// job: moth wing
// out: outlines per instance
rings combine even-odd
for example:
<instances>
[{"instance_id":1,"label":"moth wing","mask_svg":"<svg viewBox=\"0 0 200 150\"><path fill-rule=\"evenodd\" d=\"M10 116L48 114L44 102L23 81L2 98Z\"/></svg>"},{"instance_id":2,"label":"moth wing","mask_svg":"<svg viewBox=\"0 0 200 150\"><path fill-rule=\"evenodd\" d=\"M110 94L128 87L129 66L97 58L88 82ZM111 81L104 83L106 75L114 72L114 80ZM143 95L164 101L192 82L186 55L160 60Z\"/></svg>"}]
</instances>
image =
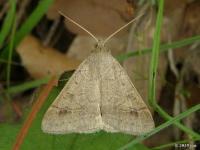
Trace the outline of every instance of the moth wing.
<instances>
[{"instance_id":1,"label":"moth wing","mask_svg":"<svg viewBox=\"0 0 200 150\"><path fill-rule=\"evenodd\" d=\"M51 105L45 114L42 123L42 130L47 133L60 134L70 133L74 132L83 133L88 133L93 132L100 129L100 124L101 118L99 110L99 106L98 102L100 101L99 88L96 82L95 78L96 74L89 69L95 68L92 65L93 57L89 56L78 68L61 91L55 100Z\"/></svg>"},{"instance_id":2,"label":"moth wing","mask_svg":"<svg viewBox=\"0 0 200 150\"><path fill-rule=\"evenodd\" d=\"M105 64L102 64L104 69L104 73L100 76L102 76L101 85L102 89L101 94L102 101L101 104L102 120L105 125L109 125L115 130L129 134L138 135L150 131L154 126L154 122L150 112L141 97L132 83L129 77L125 71L119 63L110 55L109 55ZM107 127L105 130L110 131Z\"/></svg>"}]
</instances>

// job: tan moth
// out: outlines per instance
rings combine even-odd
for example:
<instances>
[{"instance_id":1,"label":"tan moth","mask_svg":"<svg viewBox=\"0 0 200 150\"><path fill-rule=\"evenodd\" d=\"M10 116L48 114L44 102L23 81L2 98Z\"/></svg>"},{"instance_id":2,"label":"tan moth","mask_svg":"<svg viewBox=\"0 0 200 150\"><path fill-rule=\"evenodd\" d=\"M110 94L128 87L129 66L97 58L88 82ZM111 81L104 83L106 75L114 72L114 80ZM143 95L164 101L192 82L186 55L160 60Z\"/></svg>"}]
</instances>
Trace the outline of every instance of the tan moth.
<instances>
[{"instance_id":1,"label":"tan moth","mask_svg":"<svg viewBox=\"0 0 200 150\"><path fill-rule=\"evenodd\" d=\"M114 35L122 29L134 21L135 19L131 21L112 34L104 41L100 41L91 33L68 17L64 16L68 19L87 32L96 40L97 44L90 54L80 65L69 80L55 100L47 110L42 121L42 130L46 133L58 134L77 133L90 133L102 130L109 132L120 132L128 134L137 135L150 131L154 126L154 122L150 112L125 71L119 63L111 54L109 50L105 47L105 43Z\"/></svg>"}]
</instances>

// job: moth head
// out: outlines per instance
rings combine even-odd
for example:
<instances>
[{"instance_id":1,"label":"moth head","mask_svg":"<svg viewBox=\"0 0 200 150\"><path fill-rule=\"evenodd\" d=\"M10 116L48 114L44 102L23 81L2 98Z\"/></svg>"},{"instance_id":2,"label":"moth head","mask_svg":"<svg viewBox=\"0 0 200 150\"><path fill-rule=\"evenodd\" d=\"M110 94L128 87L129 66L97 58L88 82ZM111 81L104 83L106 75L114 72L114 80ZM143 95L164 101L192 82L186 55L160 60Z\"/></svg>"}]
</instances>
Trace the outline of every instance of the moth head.
<instances>
[{"instance_id":1,"label":"moth head","mask_svg":"<svg viewBox=\"0 0 200 150\"><path fill-rule=\"evenodd\" d=\"M101 49L105 48L105 44L103 40L97 40L99 41L95 44L95 48L100 49Z\"/></svg>"},{"instance_id":2,"label":"moth head","mask_svg":"<svg viewBox=\"0 0 200 150\"><path fill-rule=\"evenodd\" d=\"M105 41L103 40L98 40L95 45L95 48L94 46L93 52L110 52L110 51L107 47L106 45L105 47Z\"/></svg>"}]
</instances>

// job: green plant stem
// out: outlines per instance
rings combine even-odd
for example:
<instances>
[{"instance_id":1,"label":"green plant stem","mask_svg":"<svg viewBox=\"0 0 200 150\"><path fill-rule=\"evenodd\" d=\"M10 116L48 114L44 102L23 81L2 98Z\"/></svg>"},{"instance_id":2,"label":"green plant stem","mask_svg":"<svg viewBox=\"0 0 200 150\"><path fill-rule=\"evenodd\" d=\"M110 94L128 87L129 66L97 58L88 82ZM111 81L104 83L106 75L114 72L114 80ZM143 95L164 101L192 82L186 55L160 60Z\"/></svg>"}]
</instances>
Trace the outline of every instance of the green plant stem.
<instances>
[{"instance_id":1,"label":"green plant stem","mask_svg":"<svg viewBox=\"0 0 200 150\"><path fill-rule=\"evenodd\" d=\"M151 57L150 70L149 80L148 95L148 99L149 103L154 110L158 112L164 119L169 120L173 118L165 112L157 103L156 98L156 75L158 63L159 57L159 53L160 37L161 27L163 15L164 0L160 0L159 3L159 8L157 16L156 26L156 30L154 35L153 48ZM195 132L192 130L186 127L180 123L179 122L175 122L175 125L187 133L193 136L194 137L200 138L200 135Z\"/></svg>"},{"instance_id":2,"label":"green plant stem","mask_svg":"<svg viewBox=\"0 0 200 150\"><path fill-rule=\"evenodd\" d=\"M22 66L23 65L17 62L12 61L11 64L12 65L18 66ZM6 59L7 60L3 59L0 59L0 63L8 64L8 60Z\"/></svg>"},{"instance_id":3,"label":"green plant stem","mask_svg":"<svg viewBox=\"0 0 200 150\"><path fill-rule=\"evenodd\" d=\"M162 22L163 14L164 0L160 0L159 3L159 8L157 16L156 25L156 29L154 35L153 48L151 57L150 70L149 79L148 96L148 100L150 105L154 108L156 107L154 107L156 104L156 75L159 57L159 53L160 39L160 35Z\"/></svg>"},{"instance_id":4,"label":"green plant stem","mask_svg":"<svg viewBox=\"0 0 200 150\"><path fill-rule=\"evenodd\" d=\"M147 133L140 136L139 136L129 143L120 148L119 150L123 150L127 149L144 140L157 133L163 129L169 126L182 119L186 117L192 113L196 111L200 110L200 104L199 104L197 105L196 105L190 108L184 112L171 119L157 127L151 131Z\"/></svg>"},{"instance_id":5,"label":"green plant stem","mask_svg":"<svg viewBox=\"0 0 200 150\"><path fill-rule=\"evenodd\" d=\"M8 89L10 85L10 81L11 69L12 57L14 45L15 34L16 28L16 17L14 16L13 20L13 24L12 28L10 41L9 45L8 58L7 70L6 75L6 83Z\"/></svg>"},{"instance_id":6,"label":"green plant stem","mask_svg":"<svg viewBox=\"0 0 200 150\"><path fill-rule=\"evenodd\" d=\"M188 128L180 123L178 122L173 123L182 130L192 136L192 137L200 139L200 135L192 130L193 129ZM156 104L154 107L155 107L155 109L164 119L169 120L173 118L174 117L172 117L165 112L160 106Z\"/></svg>"},{"instance_id":7,"label":"green plant stem","mask_svg":"<svg viewBox=\"0 0 200 150\"><path fill-rule=\"evenodd\" d=\"M47 77L45 77L41 79L36 80L27 82L26 83L11 87L4 91L5 93L14 94L26 91L26 90L38 87L42 85L43 84L49 83L47 82L51 79L50 78L48 75Z\"/></svg>"},{"instance_id":8,"label":"green plant stem","mask_svg":"<svg viewBox=\"0 0 200 150\"><path fill-rule=\"evenodd\" d=\"M165 52L172 48L174 49L177 48L181 47L186 46L195 42L200 41L200 35L196 35L198 36L195 36L181 40L173 42L174 43L167 44L163 44L160 46L160 50L161 52ZM152 52L152 48L144 48L146 49L139 50L133 51L135 52L131 52L124 54L120 55L116 57L118 60L119 61L123 61L131 57L145 54L150 53Z\"/></svg>"},{"instance_id":9,"label":"green plant stem","mask_svg":"<svg viewBox=\"0 0 200 150\"><path fill-rule=\"evenodd\" d=\"M1 29L0 36L0 48L1 48L7 36L11 30L13 21L15 15L16 5L16 1L14 0L9 0L9 10L6 16Z\"/></svg>"}]
</instances>

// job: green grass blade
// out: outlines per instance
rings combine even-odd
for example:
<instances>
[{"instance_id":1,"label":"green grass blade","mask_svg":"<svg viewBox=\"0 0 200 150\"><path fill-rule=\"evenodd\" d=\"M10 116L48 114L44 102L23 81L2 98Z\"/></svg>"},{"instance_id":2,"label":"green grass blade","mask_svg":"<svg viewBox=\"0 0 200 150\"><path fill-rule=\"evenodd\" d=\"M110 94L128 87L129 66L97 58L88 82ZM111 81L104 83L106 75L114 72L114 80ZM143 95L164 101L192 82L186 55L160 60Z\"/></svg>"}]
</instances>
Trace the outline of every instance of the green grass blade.
<instances>
[{"instance_id":1,"label":"green grass blade","mask_svg":"<svg viewBox=\"0 0 200 150\"><path fill-rule=\"evenodd\" d=\"M27 82L22 84L11 87L4 91L5 92L10 94L14 94L26 91L27 90L38 87L44 84L49 83L47 82L51 79L50 78L48 75L47 77L45 77L41 79L36 80Z\"/></svg>"},{"instance_id":2,"label":"green grass blade","mask_svg":"<svg viewBox=\"0 0 200 150\"><path fill-rule=\"evenodd\" d=\"M196 35L198 36L195 36L188 38L178 41L173 42L169 44L163 44L160 46L160 50L161 52L165 52L169 50L169 49L173 49L181 47L186 46L195 42L200 41L200 35ZM124 54L120 55L116 57L118 60L119 61L123 61L129 58L130 57L132 57L145 54L150 53L152 52L152 48L144 48L146 49L139 50L133 51L135 52L131 52Z\"/></svg>"},{"instance_id":3,"label":"green grass blade","mask_svg":"<svg viewBox=\"0 0 200 150\"><path fill-rule=\"evenodd\" d=\"M151 58L150 69L149 78L148 95L148 99L149 103L153 108L156 103L156 79L157 69L159 58L159 53L160 39L160 35L162 22L163 16L164 0L160 0L159 3L159 8L157 16L156 25L156 29L154 35L153 48Z\"/></svg>"},{"instance_id":4,"label":"green grass blade","mask_svg":"<svg viewBox=\"0 0 200 150\"><path fill-rule=\"evenodd\" d=\"M175 122L175 125L182 130L190 135L194 138L196 138L200 139L200 135L192 130L193 129L188 128L180 123L179 122ZM174 117L172 117L165 112L160 106L156 104L154 107L155 107L155 109L164 119L169 120L173 118Z\"/></svg>"},{"instance_id":5,"label":"green grass blade","mask_svg":"<svg viewBox=\"0 0 200 150\"><path fill-rule=\"evenodd\" d=\"M10 81L11 69L12 57L14 45L15 34L16 28L16 18L15 20L16 16L14 16L13 24L12 28L10 41L9 45L8 58L7 70L6 75L6 84L8 89L10 85Z\"/></svg>"},{"instance_id":6,"label":"green grass blade","mask_svg":"<svg viewBox=\"0 0 200 150\"><path fill-rule=\"evenodd\" d=\"M9 10L6 16L1 29L0 36L0 48L2 47L5 40L12 28L12 25L15 14L16 5L16 1L14 0L9 0Z\"/></svg>"},{"instance_id":7,"label":"green grass blade","mask_svg":"<svg viewBox=\"0 0 200 150\"><path fill-rule=\"evenodd\" d=\"M156 25L156 30L154 36L153 48L152 53L150 67L149 79L148 94L148 99L149 103L154 109L156 111L164 118L167 120L169 120L173 118L170 116L157 104L156 99L156 75L158 63L159 57L159 53L160 37L161 27L163 15L164 0L160 0L159 3L159 8L157 16ZM200 138L200 135L196 133L192 130L186 127L178 122L177 122L174 124L184 131L194 137Z\"/></svg>"}]
</instances>

